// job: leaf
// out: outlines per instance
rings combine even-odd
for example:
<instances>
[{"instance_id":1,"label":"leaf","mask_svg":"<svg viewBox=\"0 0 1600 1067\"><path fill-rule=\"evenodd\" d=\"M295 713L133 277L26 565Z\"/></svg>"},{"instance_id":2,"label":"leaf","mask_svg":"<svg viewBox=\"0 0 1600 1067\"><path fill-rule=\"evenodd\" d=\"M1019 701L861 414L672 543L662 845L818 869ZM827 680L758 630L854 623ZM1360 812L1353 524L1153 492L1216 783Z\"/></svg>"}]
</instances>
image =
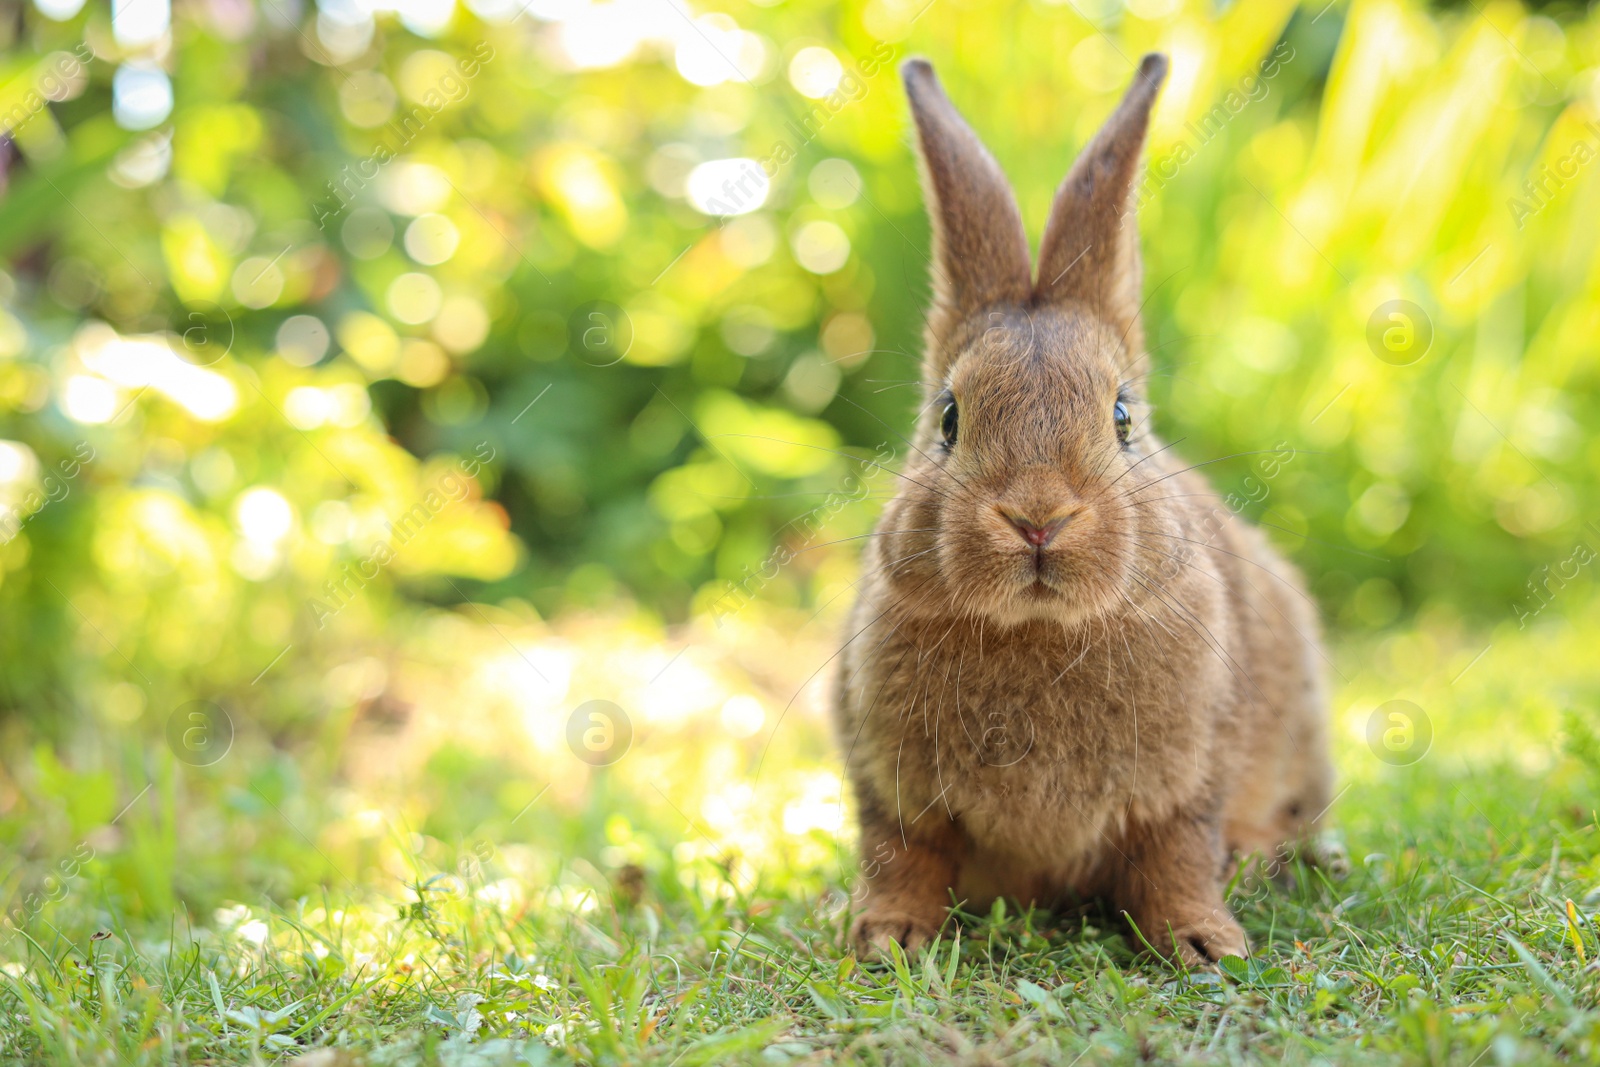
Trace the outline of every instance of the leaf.
<instances>
[{"instance_id":1,"label":"leaf","mask_svg":"<svg viewBox=\"0 0 1600 1067\"><path fill-rule=\"evenodd\" d=\"M1246 960L1238 956L1228 955L1221 958L1218 962L1218 967L1222 972L1235 981L1242 984L1248 982L1250 978L1250 967Z\"/></svg>"},{"instance_id":2,"label":"leaf","mask_svg":"<svg viewBox=\"0 0 1600 1067\"><path fill-rule=\"evenodd\" d=\"M1580 932L1579 919L1575 903L1569 897L1565 902L1568 934L1574 946L1580 964L1586 963L1586 951Z\"/></svg>"},{"instance_id":3,"label":"leaf","mask_svg":"<svg viewBox=\"0 0 1600 1067\"><path fill-rule=\"evenodd\" d=\"M351 1001L375 987L384 980L381 976L362 985L352 988L342 996L315 1014L298 1028L291 1032L289 1036L296 1038L302 1037L326 1018L340 1010Z\"/></svg>"},{"instance_id":4,"label":"leaf","mask_svg":"<svg viewBox=\"0 0 1600 1067\"><path fill-rule=\"evenodd\" d=\"M709 1036L679 1053L676 1062L679 1067L691 1067L695 1064L717 1064L737 1061L744 1062L746 1058L736 1055L741 1052L751 1052L772 1045L784 1029L784 1025L774 1021L743 1030Z\"/></svg>"},{"instance_id":5,"label":"leaf","mask_svg":"<svg viewBox=\"0 0 1600 1067\"><path fill-rule=\"evenodd\" d=\"M460 1027L463 1032L470 1035L475 1034L482 1024L483 1018L476 1005L483 1002L484 998L479 994L472 992L468 992L457 995L457 1017L460 1021Z\"/></svg>"},{"instance_id":6,"label":"leaf","mask_svg":"<svg viewBox=\"0 0 1600 1067\"><path fill-rule=\"evenodd\" d=\"M845 1004L824 985L816 982L809 982L806 986L807 991L813 1003L828 1017L835 1020L844 1020L849 1018L850 1014Z\"/></svg>"},{"instance_id":7,"label":"leaf","mask_svg":"<svg viewBox=\"0 0 1600 1067\"><path fill-rule=\"evenodd\" d=\"M1264 970L1256 979L1256 984L1263 986L1281 986L1290 984L1292 980L1288 972L1280 966L1273 966Z\"/></svg>"},{"instance_id":8,"label":"leaf","mask_svg":"<svg viewBox=\"0 0 1600 1067\"><path fill-rule=\"evenodd\" d=\"M1396 997L1400 997L1411 990L1420 987L1422 981L1415 975L1408 972L1397 975L1386 983L1384 987L1390 994Z\"/></svg>"},{"instance_id":9,"label":"leaf","mask_svg":"<svg viewBox=\"0 0 1600 1067\"><path fill-rule=\"evenodd\" d=\"M297 1001L282 1008L274 1010L263 1009L255 1005L247 1005L238 1009L230 1009L225 1012L225 1018L232 1022L254 1031L277 1030L303 1001Z\"/></svg>"},{"instance_id":10,"label":"leaf","mask_svg":"<svg viewBox=\"0 0 1600 1067\"><path fill-rule=\"evenodd\" d=\"M962 938L958 933L951 937L951 946L949 958L944 976L944 983L947 990L954 990L962 943Z\"/></svg>"},{"instance_id":11,"label":"leaf","mask_svg":"<svg viewBox=\"0 0 1600 1067\"><path fill-rule=\"evenodd\" d=\"M1536 985L1554 997L1565 1006L1570 1008L1572 1004L1571 995L1549 972L1537 959L1525 945L1509 933L1505 931L1504 936L1523 963Z\"/></svg>"},{"instance_id":12,"label":"leaf","mask_svg":"<svg viewBox=\"0 0 1600 1067\"><path fill-rule=\"evenodd\" d=\"M226 1021L226 1011L220 989L214 972L207 973L217 1018L221 1023Z\"/></svg>"},{"instance_id":13,"label":"leaf","mask_svg":"<svg viewBox=\"0 0 1600 1067\"><path fill-rule=\"evenodd\" d=\"M1065 1013L1053 994L1048 990L1026 979L1018 979L1016 990L1022 998L1040 1009L1043 1014L1055 1018L1065 1018Z\"/></svg>"},{"instance_id":14,"label":"leaf","mask_svg":"<svg viewBox=\"0 0 1600 1067\"><path fill-rule=\"evenodd\" d=\"M1031 981L1022 978L1017 984L1017 991L1022 998L1037 1005L1041 1005L1049 1001L1050 997L1049 992Z\"/></svg>"}]
</instances>

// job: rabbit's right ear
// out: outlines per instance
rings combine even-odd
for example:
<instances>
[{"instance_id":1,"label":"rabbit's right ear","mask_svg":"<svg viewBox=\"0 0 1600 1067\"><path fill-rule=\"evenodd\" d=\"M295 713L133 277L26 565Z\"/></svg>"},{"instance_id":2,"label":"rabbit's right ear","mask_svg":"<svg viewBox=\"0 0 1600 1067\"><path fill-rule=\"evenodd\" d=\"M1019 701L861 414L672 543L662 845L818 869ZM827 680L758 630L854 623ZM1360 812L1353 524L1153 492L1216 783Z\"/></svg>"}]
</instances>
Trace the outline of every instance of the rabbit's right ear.
<instances>
[{"instance_id":1,"label":"rabbit's right ear","mask_svg":"<svg viewBox=\"0 0 1600 1067\"><path fill-rule=\"evenodd\" d=\"M902 66L902 75L918 132L925 192L932 223L934 306L928 321L933 338L942 339L964 318L996 305L1028 303L1031 293L1031 268L1028 242L1014 196L998 165L947 98L928 61L912 58ZM932 376L941 377L947 368L939 365L942 354L936 348L930 352Z\"/></svg>"},{"instance_id":2,"label":"rabbit's right ear","mask_svg":"<svg viewBox=\"0 0 1600 1067\"><path fill-rule=\"evenodd\" d=\"M1057 192L1041 243L1036 301L1042 304L1078 303L1095 309L1120 331L1133 352L1143 351L1143 336L1139 321L1141 278L1138 229L1134 214L1134 190L1151 111L1170 64L1165 54L1146 54L1121 103L1081 153Z\"/></svg>"}]
</instances>

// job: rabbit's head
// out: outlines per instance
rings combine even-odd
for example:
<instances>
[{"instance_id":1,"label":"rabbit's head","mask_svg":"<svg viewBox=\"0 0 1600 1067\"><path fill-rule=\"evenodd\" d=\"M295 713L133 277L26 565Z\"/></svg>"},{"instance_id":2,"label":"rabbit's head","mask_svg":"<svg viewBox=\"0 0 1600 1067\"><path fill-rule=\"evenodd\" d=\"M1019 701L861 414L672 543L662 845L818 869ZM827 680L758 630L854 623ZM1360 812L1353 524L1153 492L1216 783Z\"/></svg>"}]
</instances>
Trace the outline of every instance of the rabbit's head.
<instances>
[{"instance_id":1,"label":"rabbit's head","mask_svg":"<svg viewBox=\"0 0 1600 1067\"><path fill-rule=\"evenodd\" d=\"M902 69L919 137L925 190L933 225L933 303L928 322L923 405L899 497L886 514L880 558L892 588L913 610L956 611L1011 623L1042 617L1073 622L1114 610L1175 543L1169 539L1178 528L1170 508L1142 505L1132 491L1167 472L1145 424L1142 392L1145 358L1139 317L1141 273L1132 194L1150 111L1168 66L1164 56L1146 55L1124 100L1074 164L1056 196L1042 239L1037 281L1032 276L1028 243L1012 192L998 166L949 102L926 61L910 60Z\"/></svg>"}]
</instances>

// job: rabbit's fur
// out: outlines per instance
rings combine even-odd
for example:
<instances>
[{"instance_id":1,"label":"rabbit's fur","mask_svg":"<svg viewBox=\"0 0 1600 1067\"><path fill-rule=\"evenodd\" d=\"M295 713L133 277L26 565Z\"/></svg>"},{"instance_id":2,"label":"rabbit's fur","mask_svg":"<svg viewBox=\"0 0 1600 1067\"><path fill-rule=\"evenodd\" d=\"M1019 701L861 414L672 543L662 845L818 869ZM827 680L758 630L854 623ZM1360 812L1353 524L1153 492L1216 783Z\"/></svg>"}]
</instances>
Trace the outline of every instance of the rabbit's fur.
<instances>
[{"instance_id":1,"label":"rabbit's fur","mask_svg":"<svg viewBox=\"0 0 1600 1067\"><path fill-rule=\"evenodd\" d=\"M1252 527L1232 517L1201 475L1150 434L1141 398L1147 362L1139 320L1141 273L1131 195L1151 106L1168 67L1164 56L1146 56L1125 99L1076 162L1057 194L1042 241L1035 284L1020 214L1002 172L950 104L926 61L912 60L902 69L919 138L934 239L934 302L926 329L925 398L899 488L873 536L836 688L836 726L859 807L864 895L852 936L865 951L918 947L937 934L953 901L980 910L997 897L1043 904L1100 897L1127 914L1155 949L1195 963L1249 951L1222 893L1235 854L1276 857L1308 835L1330 801L1316 615L1297 575ZM1132 419L1125 445L1113 411L1120 398ZM946 447L946 408L954 399L954 445Z\"/></svg>"}]
</instances>

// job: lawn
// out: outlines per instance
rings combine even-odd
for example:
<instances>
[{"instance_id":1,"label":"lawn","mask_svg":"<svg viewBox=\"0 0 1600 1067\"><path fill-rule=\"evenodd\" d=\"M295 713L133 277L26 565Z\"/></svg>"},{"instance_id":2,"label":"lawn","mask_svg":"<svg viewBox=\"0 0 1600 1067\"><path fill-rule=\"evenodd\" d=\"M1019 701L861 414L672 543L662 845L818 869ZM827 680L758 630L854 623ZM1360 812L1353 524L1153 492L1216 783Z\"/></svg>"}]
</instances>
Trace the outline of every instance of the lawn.
<instances>
[{"instance_id":1,"label":"lawn","mask_svg":"<svg viewBox=\"0 0 1600 1067\"><path fill-rule=\"evenodd\" d=\"M302 780L303 797L273 797L260 769L220 760L213 779L169 778L120 817L121 840L93 831L79 850L62 847L62 891L0 947L0 1055L9 1062L405 1064L578 1063L1494 1063L1592 1062L1600 1053L1599 835L1593 801L1596 767L1581 718L1559 713L1594 694L1578 654L1594 637L1594 622L1526 632L1507 625L1488 644L1411 629L1339 653L1342 790L1331 815L1352 856L1345 879L1297 866L1292 887L1237 880L1229 894L1256 947L1253 958L1185 974L1147 954L1105 910L1053 915L1007 908L960 917L932 951L875 965L848 951L848 835L803 824L827 803L762 804L762 780L836 783L819 716L800 699L774 737L738 740L743 778L689 775L667 795L645 760L695 747L663 717L641 726L636 750L610 768L534 761L526 772L551 782L529 800L468 755L473 739L440 741L417 771L390 763L406 799L319 825L306 797L384 787L348 768L338 785ZM175 866L255 872L206 910L189 900L134 917L117 875L165 856ZM539 647L566 647L575 686L616 652L598 640L607 632L650 671L670 659L676 643L631 646L625 621L595 618L520 645L549 673ZM736 672L763 637L755 623L745 636L683 646L700 663L689 674L733 690L752 683ZM1364 720L1382 692L1405 692L1432 717L1398 747L1368 746ZM419 804L476 811L476 832L452 840L404 829L408 819L445 826ZM231 826L177 808L209 786L239 821ZM398 746L428 745L425 708L394 733ZM1552 666L1531 681L1518 668L1538 653ZM144 873L182 887L183 870ZM461 621L464 643L492 636ZM384 822L365 842L351 826Z\"/></svg>"},{"instance_id":2,"label":"lawn","mask_svg":"<svg viewBox=\"0 0 1600 1067\"><path fill-rule=\"evenodd\" d=\"M1600 685L1595 587L1600 411L1600 7L1539 0L530 0L31 0L0 18L0 1064L989 1063L1600 1063ZM904 466L918 395L931 244L899 65L924 55L1012 182L1029 239L1040 241L1053 191L1152 49L1172 56L1137 192L1153 425L1302 570L1325 623L1338 794L1326 819L1348 849L1349 872L1229 886L1255 952L1203 972L1174 971L1108 912L957 914L928 953L870 962L849 951L856 822L828 725L828 691L865 540Z\"/></svg>"}]
</instances>

